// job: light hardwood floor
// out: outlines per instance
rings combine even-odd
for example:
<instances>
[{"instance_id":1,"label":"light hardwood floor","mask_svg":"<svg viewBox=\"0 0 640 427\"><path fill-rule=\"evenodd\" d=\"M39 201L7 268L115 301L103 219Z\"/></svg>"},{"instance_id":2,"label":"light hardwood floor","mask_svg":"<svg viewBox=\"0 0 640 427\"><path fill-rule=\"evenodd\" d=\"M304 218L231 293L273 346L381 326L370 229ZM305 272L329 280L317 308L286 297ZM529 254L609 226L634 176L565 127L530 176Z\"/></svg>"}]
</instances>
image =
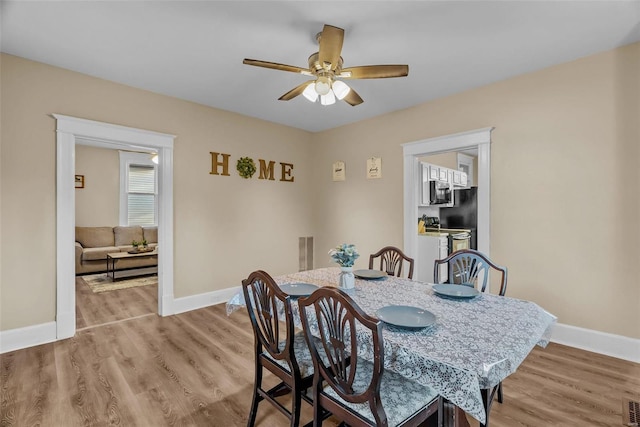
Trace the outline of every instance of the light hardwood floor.
<instances>
[{"instance_id":1,"label":"light hardwood floor","mask_svg":"<svg viewBox=\"0 0 640 427\"><path fill-rule=\"evenodd\" d=\"M111 323L87 327L71 339L0 355L0 426L227 426L245 426L251 399L253 376L252 332L247 314L241 310L227 317L223 304L164 318L152 314L118 322L115 308L102 311ZM491 427L533 426L621 426L622 396L633 398L640 396L640 365L551 343L546 349L535 348L516 373L504 381L505 403L495 404L491 414ZM259 407L257 426L288 426L287 419L265 401ZM305 404L302 419L306 423L311 417L310 408ZM125 304L127 298L113 295ZM335 426L330 420L324 425Z\"/></svg>"},{"instance_id":2,"label":"light hardwood floor","mask_svg":"<svg viewBox=\"0 0 640 427\"><path fill-rule=\"evenodd\" d=\"M158 312L157 296L158 292L157 284L99 293L93 293L81 277L76 277L76 326L77 330L126 319L153 314Z\"/></svg>"}]
</instances>

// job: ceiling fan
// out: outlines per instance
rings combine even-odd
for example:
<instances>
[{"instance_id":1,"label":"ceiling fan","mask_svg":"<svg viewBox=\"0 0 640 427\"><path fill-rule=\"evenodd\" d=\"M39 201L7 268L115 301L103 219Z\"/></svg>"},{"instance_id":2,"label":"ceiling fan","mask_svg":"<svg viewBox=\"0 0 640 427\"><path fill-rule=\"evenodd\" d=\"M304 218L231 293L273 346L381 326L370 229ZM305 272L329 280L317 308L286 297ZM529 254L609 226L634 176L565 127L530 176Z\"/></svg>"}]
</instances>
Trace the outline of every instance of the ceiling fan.
<instances>
[{"instance_id":1,"label":"ceiling fan","mask_svg":"<svg viewBox=\"0 0 640 427\"><path fill-rule=\"evenodd\" d=\"M301 94L310 101L314 102L319 98L322 105L330 105L335 103L336 99L345 101L353 106L361 104L364 100L340 79L362 79L404 77L408 75L408 65L373 65L342 68L343 60L341 53L344 37L344 29L329 25L324 25L323 31L317 34L316 38L319 44L319 51L308 57L309 69L277 63L245 58L242 63L249 65L297 73L315 78L299 85L283 95L278 99L286 101L292 99Z\"/></svg>"}]
</instances>

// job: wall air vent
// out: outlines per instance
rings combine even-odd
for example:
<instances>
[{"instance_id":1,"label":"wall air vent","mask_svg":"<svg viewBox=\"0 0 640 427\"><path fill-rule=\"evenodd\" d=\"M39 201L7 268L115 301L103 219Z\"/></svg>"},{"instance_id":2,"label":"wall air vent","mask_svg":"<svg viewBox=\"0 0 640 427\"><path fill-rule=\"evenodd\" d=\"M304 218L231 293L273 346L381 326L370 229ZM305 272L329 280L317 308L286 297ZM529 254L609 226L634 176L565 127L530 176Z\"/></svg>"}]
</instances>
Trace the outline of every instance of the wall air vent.
<instances>
[{"instance_id":1,"label":"wall air vent","mask_svg":"<svg viewBox=\"0 0 640 427\"><path fill-rule=\"evenodd\" d=\"M299 237L299 271L304 271L313 269L313 237Z\"/></svg>"}]
</instances>

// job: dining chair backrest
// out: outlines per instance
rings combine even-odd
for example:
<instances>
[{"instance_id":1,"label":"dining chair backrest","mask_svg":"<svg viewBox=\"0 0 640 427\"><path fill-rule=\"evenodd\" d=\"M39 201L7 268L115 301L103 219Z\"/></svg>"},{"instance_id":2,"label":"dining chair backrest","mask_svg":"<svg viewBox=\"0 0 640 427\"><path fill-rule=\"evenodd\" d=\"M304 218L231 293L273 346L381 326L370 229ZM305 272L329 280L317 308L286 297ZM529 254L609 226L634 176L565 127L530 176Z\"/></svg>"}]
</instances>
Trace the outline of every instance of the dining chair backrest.
<instances>
[{"instance_id":1,"label":"dining chair backrest","mask_svg":"<svg viewBox=\"0 0 640 427\"><path fill-rule=\"evenodd\" d=\"M258 354L264 349L273 359L286 361L292 367L294 371L298 369L293 350L293 338L294 332L293 317L291 309L290 296L281 290L270 275L264 271L258 270L250 274L248 278L242 281L242 286L246 305L254 332L256 349ZM278 308L284 309L284 329L278 317Z\"/></svg>"},{"instance_id":2,"label":"dining chair backrest","mask_svg":"<svg viewBox=\"0 0 640 427\"><path fill-rule=\"evenodd\" d=\"M383 360L382 322L364 313L348 294L337 288L325 287L317 290L310 296L299 300L301 319L314 366L314 389L319 388L322 381L332 388L339 397L345 401L354 404L363 403L368 404L378 426L387 426L387 417L380 398L380 383L383 370ZM358 343L356 336L356 327L365 328L371 332L371 341L374 357L370 379L363 383L360 375L356 384L356 374L359 368ZM323 407L331 412L340 411L341 405L330 398L322 402ZM317 322L317 337L313 335L307 307L311 307ZM355 415L352 419L342 411L342 416L348 417L344 421L351 425L360 425L359 420Z\"/></svg>"},{"instance_id":3,"label":"dining chair backrest","mask_svg":"<svg viewBox=\"0 0 640 427\"><path fill-rule=\"evenodd\" d=\"M306 395L306 390L312 385L313 377L312 363L303 335L295 333L290 296L281 290L272 277L264 271L254 271L242 283L243 294L254 334L255 368L255 377L252 402L247 427L254 427L259 403L264 400L268 401L289 418L291 427L299 426L302 400L312 403ZM269 390L262 388L263 367L280 378L281 382ZM285 407L277 397L286 392L291 395L291 409ZM279 313L284 313L284 323L279 317Z\"/></svg>"},{"instance_id":4,"label":"dining chair backrest","mask_svg":"<svg viewBox=\"0 0 640 427\"><path fill-rule=\"evenodd\" d=\"M369 269L374 269L375 258L379 258L379 270L383 271L392 276L401 277L403 266L406 260L409 266L407 278L412 279L414 266L414 260L403 253L399 248L391 246L386 246L376 253L371 255L369 259Z\"/></svg>"},{"instance_id":5,"label":"dining chair backrest","mask_svg":"<svg viewBox=\"0 0 640 427\"><path fill-rule=\"evenodd\" d=\"M464 249L453 253L441 260L435 260L434 265L434 279L435 283L440 283L440 265L446 264L448 272L448 283L455 284L471 284L478 288L480 291L484 292L487 286L489 279L489 273L492 268L501 274L499 295L504 296L506 292L507 284L507 268L502 266L497 265L481 252L470 249Z\"/></svg>"}]
</instances>

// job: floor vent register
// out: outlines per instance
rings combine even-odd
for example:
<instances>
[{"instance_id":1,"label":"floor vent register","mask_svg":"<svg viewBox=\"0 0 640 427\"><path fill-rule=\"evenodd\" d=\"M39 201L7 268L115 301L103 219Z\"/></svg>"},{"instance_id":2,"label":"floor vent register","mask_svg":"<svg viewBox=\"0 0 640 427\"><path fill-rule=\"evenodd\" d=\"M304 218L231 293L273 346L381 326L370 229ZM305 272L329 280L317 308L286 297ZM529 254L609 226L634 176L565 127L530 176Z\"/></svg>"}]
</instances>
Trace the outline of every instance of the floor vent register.
<instances>
[{"instance_id":1,"label":"floor vent register","mask_svg":"<svg viewBox=\"0 0 640 427\"><path fill-rule=\"evenodd\" d=\"M623 399L622 405L623 405L622 411L623 419L623 425L630 427L636 427L640 426L640 402L626 399Z\"/></svg>"}]
</instances>

